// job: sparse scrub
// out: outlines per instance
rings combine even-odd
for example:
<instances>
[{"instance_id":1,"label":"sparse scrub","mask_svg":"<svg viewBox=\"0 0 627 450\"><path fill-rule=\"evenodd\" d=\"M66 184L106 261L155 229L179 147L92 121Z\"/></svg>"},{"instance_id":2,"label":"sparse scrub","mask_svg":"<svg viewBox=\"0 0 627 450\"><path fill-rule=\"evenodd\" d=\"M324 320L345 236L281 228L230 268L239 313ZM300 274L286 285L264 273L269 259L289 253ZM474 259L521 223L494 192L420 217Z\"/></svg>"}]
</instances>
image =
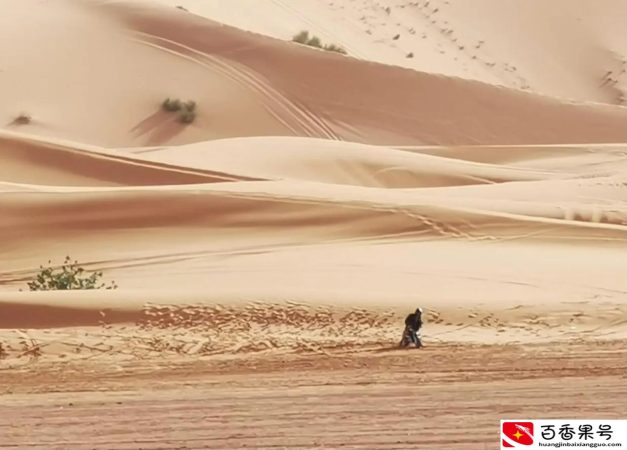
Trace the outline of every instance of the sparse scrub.
<instances>
[{"instance_id":1,"label":"sparse scrub","mask_svg":"<svg viewBox=\"0 0 627 450\"><path fill-rule=\"evenodd\" d=\"M322 43L319 37L315 36L313 36L308 40L307 45L312 47L321 48L323 47Z\"/></svg>"},{"instance_id":2,"label":"sparse scrub","mask_svg":"<svg viewBox=\"0 0 627 450\"><path fill-rule=\"evenodd\" d=\"M316 36L311 36L307 30L304 30L293 36L292 41L294 42L328 51L334 52L342 54L347 54L346 50L340 46L336 44L323 44L320 38Z\"/></svg>"},{"instance_id":3,"label":"sparse scrub","mask_svg":"<svg viewBox=\"0 0 627 450\"><path fill-rule=\"evenodd\" d=\"M163 109L168 112L178 112L178 118L179 122L186 124L190 124L195 120L196 114L197 103L191 100L184 102L178 99L173 99L167 98L162 104Z\"/></svg>"},{"instance_id":4,"label":"sparse scrub","mask_svg":"<svg viewBox=\"0 0 627 450\"><path fill-rule=\"evenodd\" d=\"M25 125L31 123L32 119L30 115L23 113L22 113L14 119L14 124Z\"/></svg>"},{"instance_id":5,"label":"sparse scrub","mask_svg":"<svg viewBox=\"0 0 627 450\"><path fill-rule=\"evenodd\" d=\"M328 44L323 47L325 51L336 52L336 53L345 54L343 55L347 54L346 50L342 47L335 44Z\"/></svg>"},{"instance_id":6,"label":"sparse scrub","mask_svg":"<svg viewBox=\"0 0 627 450\"><path fill-rule=\"evenodd\" d=\"M163 109L169 112L175 112L181 110L182 106L181 100L177 99L173 99L167 98L162 104Z\"/></svg>"},{"instance_id":7,"label":"sparse scrub","mask_svg":"<svg viewBox=\"0 0 627 450\"><path fill-rule=\"evenodd\" d=\"M296 34L292 39L292 41L295 42L303 44L307 44L309 40L309 32L305 30L304 30Z\"/></svg>"},{"instance_id":8,"label":"sparse scrub","mask_svg":"<svg viewBox=\"0 0 627 450\"><path fill-rule=\"evenodd\" d=\"M192 123L195 119L196 115L196 111L185 108L179 112L179 121L184 124L188 124Z\"/></svg>"},{"instance_id":9,"label":"sparse scrub","mask_svg":"<svg viewBox=\"0 0 627 450\"><path fill-rule=\"evenodd\" d=\"M113 282L106 284L100 281L103 275L101 271L95 271L88 274L86 270L79 265L77 261L72 261L68 255L63 262L65 263L58 268L51 266L40 266L40 271L32 282L28 282L28 286L31 291L54 290L69 290L92 289L117 289L117 284ZM47 264L51 264L50 260Z\"/></svg>"},{"instance_id":10,"label":"sparse scrub","mask_svg":"<svg viewBox=\"0 0 627 450\"><path fill-rule=\"evenodd\" d=\"M193 112L196 110L196 103L197 102L189 100L191 101L187 101L184 105L184 108L182 109L187 109L188 111Z\"/></svg>"}]
</instances>

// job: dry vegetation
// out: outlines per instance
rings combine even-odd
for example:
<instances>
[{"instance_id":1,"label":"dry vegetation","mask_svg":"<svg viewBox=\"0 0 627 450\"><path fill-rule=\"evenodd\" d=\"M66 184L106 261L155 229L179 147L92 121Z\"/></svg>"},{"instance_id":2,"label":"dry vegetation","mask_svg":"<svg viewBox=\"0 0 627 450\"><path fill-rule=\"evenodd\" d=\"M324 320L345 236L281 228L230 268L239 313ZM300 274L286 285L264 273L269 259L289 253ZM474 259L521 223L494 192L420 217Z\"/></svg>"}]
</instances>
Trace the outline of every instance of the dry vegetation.
<instances>
[{"instance_id":1,"label":"dry vegetation","mask_svg":"<svg viewBox=\"0 0 627 450\"><path fill-rule=\"evenodd\" d=\"M311 36L307 30L303 30L297 34L292 38L292 41L298 43L328 51L343 54L347 54L346 50L342 47L336 44L323 44L320 38L316 36Z\"/></svg>"},{"instance_id":2,"label":"dry vegetation","mask_svg":"<svg viewBox=\"0 0 627 450\"><path fill-rule=\"evenodd\" d=\"M13 123L16 124L21 125L25 125L30 124L32 120L31 116L25 113L22 113L14 119Z\"/></svg>"},{"instance_id":3,"label":"dry vegetation","mask_svg":"<svg viewBox=\"0 0 627 450\"><path fill-rule=\"evenodd\" d=\"M52 266L50 259L48 262L49 266L40 266L40 271L33 280L27 283L31 291L87 289L117 289L116 283L112 282L108 284L99 282L103 275L101 271L95 271L88 274L86 270L78 264L78 261L72 261L68 255L62 265L58 267Z\"/></svg>"},{"instance_id":4,"label":"dry vegetation","mask_svg":"<svg viewBox=\"0 0 627 450\"><path fill-rule=\"evenodd\" d=\"M178 118L180 122L184 124L188 124L192 123L195 119L196 115L196 107L197 105L195 101L189 100L187 102L183 102L179 99L172 99L168 98L162 102L162 108L167 112L174 112L178 113Z\"/></svg>"}]
</instances>

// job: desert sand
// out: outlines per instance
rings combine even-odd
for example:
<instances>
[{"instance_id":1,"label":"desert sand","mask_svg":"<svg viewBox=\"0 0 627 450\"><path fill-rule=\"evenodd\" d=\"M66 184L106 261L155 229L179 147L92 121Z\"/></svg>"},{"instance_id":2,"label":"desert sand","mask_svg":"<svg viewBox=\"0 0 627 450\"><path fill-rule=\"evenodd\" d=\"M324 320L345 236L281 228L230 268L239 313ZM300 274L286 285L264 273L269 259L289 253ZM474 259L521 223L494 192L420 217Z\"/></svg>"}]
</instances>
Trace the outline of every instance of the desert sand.
<instances>
[{"instance_id":1,"label":"desert sand","mask_svg":"<svg viewBox=\"0 0 627 450\"><path fill-rule=\"evenodd\" d=\"M163 4L182 6L190 12L230 25L287 41L302 30L308 30L327 42L339 43L354 57L423 71L476 80L521 90L577 100L624 105L627 85L627 41L620 31L627 21L627 11L624 0L508 0L504 1L486 0L463 1L425 0L267 0L260 9L258 0L157 0Z\"/></svg>"},{"instance_id":2,"label":"desert sand","mask_svg":"<svg viewBox=\"0 0 627 450\"><path fill-rule=\"evenodd\" d=\"M25 1L0 3L0 316L0 448L394 448L463 449L498 448L499 418L621 418L627 408L627 302L627 114L623 96L626 48L619 24L627 15L625 1L528 2L481 0L471 9L463 1L231 1ZM48 260L59 265L67 255L119 285L118 290L28 291L27 283ZM419 306L425 309L424 349L397 349L405 316ZM288 42L303 27L346 48L346 56ZM197 102L197 117L185 125L160 106L167 97Z\"/></svg>"}]
</instances>

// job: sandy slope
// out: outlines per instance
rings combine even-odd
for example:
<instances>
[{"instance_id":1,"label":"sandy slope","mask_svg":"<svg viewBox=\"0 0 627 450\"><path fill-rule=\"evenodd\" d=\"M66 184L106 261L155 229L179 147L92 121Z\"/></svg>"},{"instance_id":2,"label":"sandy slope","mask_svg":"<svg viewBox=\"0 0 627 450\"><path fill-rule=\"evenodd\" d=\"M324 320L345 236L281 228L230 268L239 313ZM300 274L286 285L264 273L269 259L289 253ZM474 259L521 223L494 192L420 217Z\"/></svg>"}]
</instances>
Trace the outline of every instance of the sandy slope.
<instances>
[{"instance_id":1,"label":"sandy slope","mask_svg":"<svg viewBox=\"0 0 627 450\"><path fill-rule=\"evenodd\" d=\"M416 301L431 308L479 302L483 309L543 305L547 313L564 301L588 304L596 297L617 305L624 299L624 247L627 213L624 203L624 157L620 146L572 147L531 147L529 168L521 158L507 163L489 163L487 156L490 147L466 148L463 153L483 152L481 163L433 153L433 148L400 149L288 138L256 138L209 142L185 147L138 150L119 158L109 151L61 146L7 134L24 162L45 149L48 153L46 168L63 167L69 157L80 157L83 177L92 174L94 181L76 187L35 185L20 179L1 185L3 249L11 264L0 274L5 290L13 290L29 278L44 254L59 261L67 253L95 268L102 269L128 289L157 288L181 293L189 288L215 303L225 293L241 299L263 292L266 300L315 300L331 306L341 299L366 307L384 299L401 310ZM114 170L117 175L128 173L126 186L103 186L101 174L109 172L112 162L127 168ZM140 177L132 171L149 171L153 185L128 181ZM4 152L8 161L15 161L17 152ZM567 164L558 163L560 151ZM51 174L63 178L59 169Z\"/></svg>"},{"instance_id":2,"label":"sandy slope","mask_svg":"<svg viewBox=\"0 0 627 450\"><path fill-rule=\"evenodd\" d=\"M285 135L339 139L376 144L525 144L619 142L627 141L627 112L622 108L598 105L579 105L472 81L407 70L313 50L291 43L243 32L170 7L156 8L153 4L115 2L95 3L66 0L55 3L30 1L0 4L0 53L7 55L0 72L0 123L6 128L107 146L133 146L187 143L225 137ZM197 101L199 116L192 126L185 127L159 107L167 96ZM32 117L29 125L14 122L21 113ZM14 39L18 31L27 38ZM79 35L81 46L74 45Z\"/></svg>"},{"instance_id":3,"label":"sandy slope","mask_svg":"<svg viewBox=\"0 0 627 450\"><path fill-rule=\"evenodd\" d=\"M232 28L174 8L146 2L25 1L0 6L0 170L0 447L39 448L122 448L286 446L308 448L349 443L354 447L475 448L492 445L498 419L506 416L617 417L625 407L624 384L627 299L626 109L615 105L579 104L473 81L405 69L317 51ZM118 283L118 291L20 292L48 259L59 264L67 254ZM425 351L396 350L405 314L419 305L425 308ZM199 101L199 117L187 127L160 109L161 99L174 95ZM588 23L597 37L616 2L608 1ZM401 404L420 415L420 433L405 432L416 427L398 419ZM462 422L464 430L444 436L441 427ZM588 90L581 97L599 99L604 90ZM571 396L585 391L574 412ZM31 114L31 122L14 120L19 113ZM577 74L572 85L590 86ZM400 16L400 1L389 16ZM168 417L174 430L162 430ZM204 419L220 431L207 431ZM320 18L328 6L319 1ZM138 414L136 422L119 419Z\"/></svg>"},{"instance_id":4,"label":"sandy slope","mask_svg":"<svg viewBox=\"0 0 627 450\"><path fill-rule=\"evenodd\" d=\"M623 0L479 0L470 2L443 0L356 0L352 1L288 0L229 0L159 0L170 6L181 5L190 12L241 28L287 40L301 30L309 30L324 41L342 44L354 57L431 72L439 73L567 98L624 105L627 85L627 48L623 26L627 19L627 2Z\"/></svg>"}]
</instances>

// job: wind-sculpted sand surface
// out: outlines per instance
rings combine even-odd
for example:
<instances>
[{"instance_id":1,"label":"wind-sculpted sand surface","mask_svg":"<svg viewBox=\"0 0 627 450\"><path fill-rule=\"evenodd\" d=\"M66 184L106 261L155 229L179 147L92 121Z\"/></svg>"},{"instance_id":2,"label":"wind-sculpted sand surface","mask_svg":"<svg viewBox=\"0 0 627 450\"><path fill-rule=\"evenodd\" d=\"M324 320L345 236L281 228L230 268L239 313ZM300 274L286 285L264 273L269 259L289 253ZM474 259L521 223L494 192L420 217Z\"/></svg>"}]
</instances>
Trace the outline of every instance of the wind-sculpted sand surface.
<instances>
[{"instance_id":1,"label":"wind-sculpted sand surface","mask_svg":"<svg viewBox=\"0 0 627 450\"><path fill-rule=\"evenodd\" d=\"M626 405L624 342L579 340L525 344L477 344L428 339L424 350L397 350L390 341L373 342L377 330L365 335L363 343L343 343L342 337L300 345L287 339L286 347L280 347L281 332L260 332L246 345L229 345L217 352L209 336L204 343L192 342L194 333L162 329L150 335L141 328L82 330L79 336L57 332L53 339L61 344L58 351L67 352L62 360L53 361L50 348L43 347L39 357L22 353L16 361L10 356L3 364L0 414L1 448L125 449L190 448L496 448L496 424L501 417L515 416L557 418L621 418ZM5 370L12 363L20 364L11 370ZM269 335L279 342L268 342Z\"/></svg>"}]
</instances>

